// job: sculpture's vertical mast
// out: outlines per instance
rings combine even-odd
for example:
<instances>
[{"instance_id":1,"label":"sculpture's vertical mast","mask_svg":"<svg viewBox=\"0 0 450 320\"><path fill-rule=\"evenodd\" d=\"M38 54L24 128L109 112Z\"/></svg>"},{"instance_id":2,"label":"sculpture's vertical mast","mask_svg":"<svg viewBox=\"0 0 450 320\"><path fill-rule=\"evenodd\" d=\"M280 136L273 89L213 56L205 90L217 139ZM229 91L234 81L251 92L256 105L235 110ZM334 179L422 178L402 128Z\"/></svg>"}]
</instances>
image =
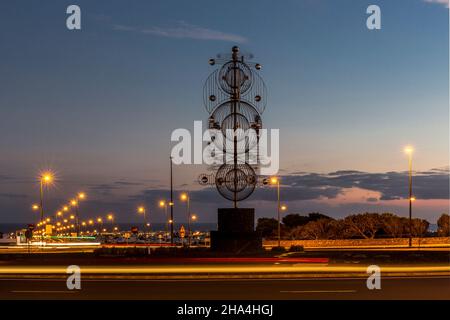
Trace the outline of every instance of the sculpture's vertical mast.
<instances>
[{"instance_id":1,"label":"sculpture's vertical mast","mask_svg":"<svg viewBox=\"0 0 450 320\"><path fill-rule=\"evenodd\" d=\"M238 144L236 130L238 129L237 122L237 106L239 102L240 97L239 93L240 91L240 87L238 84L238 68L237 64L239 48L235 46L232 49L233 73L232 88L233 86L232 100L233 128L233 162L234 166L233 177L234 190L233 195L234 208L237 208L237 189L238 191L237 183L238 185L237 166L238 157L237 142Z\"/></svg>"}]
</instances>

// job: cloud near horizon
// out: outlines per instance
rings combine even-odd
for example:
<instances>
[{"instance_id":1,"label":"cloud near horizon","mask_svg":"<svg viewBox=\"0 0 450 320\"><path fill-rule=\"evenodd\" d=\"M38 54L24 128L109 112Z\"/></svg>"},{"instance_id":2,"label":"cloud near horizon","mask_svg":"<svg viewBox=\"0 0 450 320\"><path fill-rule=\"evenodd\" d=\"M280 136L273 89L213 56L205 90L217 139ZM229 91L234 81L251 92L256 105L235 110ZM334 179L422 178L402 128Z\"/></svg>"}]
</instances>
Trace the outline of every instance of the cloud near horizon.
<instances>
[{"instance_id":1,"label":"cloud near horizon","mask_svg":"<svg viewBox=\"0 0 450 320\"><path fill-rule=\"evenodd\" d=\"M343 170L325 174L313 173L305 173L285 175L281 175L283 197L283 201L293 201L327 199L335 199L352 188L373 191L380 194L380 198L369 197L366 201L370 202L396 200L408 198L408 172L371 173L351 170ZM416 198L424 200L441 199L449 199L449 168L439 168L421 172L415 172L413 178L413 193ZM190 191L192 200L217 203L221 199L214 187L210 187L198 190ZM129 197L133 200L155 201L167 195L167 189L148 189ZM255 201L275 201L275 196L270 187L256 188L256 192L248 200Z\"/></svg>"},{"instance_id":2,"label":"cloud near horizon","mask_svg":"<svg viewBox=\"0 0 450 320\"><path fill-rule=\"evenodd\" d=\"M243 43L248 42L246 38L242 36L202 27L190 24L183 21L179 21L176 26L170 27L159 27L153 26L148 28L119 25L118 24L113 26L114 30L121 31L135 32L137 33L156 36L182 39L183 38L199 40L206 40L225 41L239 43Z\"/></svg>"}]
</instances>

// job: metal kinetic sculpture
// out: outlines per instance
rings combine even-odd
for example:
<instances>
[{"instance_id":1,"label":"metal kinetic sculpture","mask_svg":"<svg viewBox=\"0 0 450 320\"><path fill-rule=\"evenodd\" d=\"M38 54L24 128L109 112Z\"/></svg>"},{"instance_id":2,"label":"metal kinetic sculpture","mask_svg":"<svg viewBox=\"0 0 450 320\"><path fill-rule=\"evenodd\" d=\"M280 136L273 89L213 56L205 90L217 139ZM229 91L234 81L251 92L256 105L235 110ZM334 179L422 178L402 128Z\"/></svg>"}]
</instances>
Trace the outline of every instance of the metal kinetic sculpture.
<instances>
[{"instance_id":1,"label":"metal kinetic sculpture","mask_svg":"<svg viewBox=\"0 0 450 320\"><path fill-rule=\"evenodd\" d=\"M212 152L211 157L220 159L219 164L210 168L216 172L212 174L200 174L199 183L203 185L215 185L218 191L224 198L232 201L237 209L237 202L246 199L253 193L258 181L256 171L259 159L259 139L262 126L261 115L264 111L266 104L266 88L262 79L255 70L260 70L262 65L248 61L249 56L240 54L238 46L233 46L231 55L220 56L216 59L210 59L209 64L214 65L218 64L222 66L215 70L208 78L204 86L204 104L209 114L209 129L215 129L221 133L221 137L212 136L209 144L221 141L220 152ZM249 153L256 151L256 163L249 161ZM249 130L254 134L248 135Z\"/></svg>"}]
</instances>

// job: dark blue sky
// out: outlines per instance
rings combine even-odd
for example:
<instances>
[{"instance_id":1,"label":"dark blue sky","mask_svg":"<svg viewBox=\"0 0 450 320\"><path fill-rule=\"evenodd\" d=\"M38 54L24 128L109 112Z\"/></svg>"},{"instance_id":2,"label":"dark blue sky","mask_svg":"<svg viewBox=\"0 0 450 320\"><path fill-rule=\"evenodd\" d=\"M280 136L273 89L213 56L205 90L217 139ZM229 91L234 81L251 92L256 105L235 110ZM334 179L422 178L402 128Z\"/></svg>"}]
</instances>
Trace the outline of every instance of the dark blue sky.
<instances>
[{"instance_id":1,"label":"dark blue sky","mask_svg":"<svg viewBox=\"0 0 450 320\"><path fill-rule=\"evenodd\" d=\"M49 210L54 210L78 190L85 190L90 196L86 208L93 214L114 210L122 221L137 219L133 210L138 202L146 202L145 192L167 188L167 158L171 148L170 135L175 128L192 128L194 120L204 120L207 116L202 105L202 83L212 70L206 61L217 53L228 52L232 45L238 44L244 52L251 52L263 66L262 73L269 90L269 103L263 118L265 127L281 129L281 165L284 174L300 171L323 174L339 170L354 170L375 173L405 170L406 160L401 150L405 144L413 144L417 150L414 162L416 170L423 171L448 166L448 8L439 1L412 0L380 1L343 0L267 1L196 1L4 1L0 3L0 222L32 220L29 206L37 197L36 175L40 170L48 167L57 172L59 180L56 186L48 191ZM386 201L376 207L359 199L318 195L317 199L293 199L289 205L295 211L322 210L331 215L342 215L355 210L390 209L402 212L402 204ZM198 189L195 180L202 167L176 167L177 177L176 184L179 189ZM66 6L77 3L82 9L82 31L70 31L65 28ZM366 27L366 9L369 4L379 4L382 14L382 30L370 32ZM449 208L447 203L442 204L440 195L434 203L424 202L420 215L433 217ZM218 196L197 210L208 221L214 220ZM273 212L269 202L251 203L265 216ZM368 193L383 190L375 188Z\"/></svg>"}]
</instances>

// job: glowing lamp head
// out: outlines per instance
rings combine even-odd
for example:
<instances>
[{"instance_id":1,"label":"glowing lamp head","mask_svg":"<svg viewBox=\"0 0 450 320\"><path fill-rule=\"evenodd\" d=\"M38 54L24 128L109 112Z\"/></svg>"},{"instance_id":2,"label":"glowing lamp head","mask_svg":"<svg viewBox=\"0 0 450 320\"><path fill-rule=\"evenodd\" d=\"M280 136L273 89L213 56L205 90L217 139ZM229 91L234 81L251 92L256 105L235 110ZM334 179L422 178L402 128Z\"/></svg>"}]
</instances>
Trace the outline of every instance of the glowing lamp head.
<instances>
[{"instance_id":1,"label":"glowing lamp head","mask_svg":"<svg viewBox=\"0 0 450 320\"><path fill-rule=\"evenodd\" d=\"M33 210L38 210L39 209L39 205L35 204L33 204L32 207Z\"/></svg>"},{"instance_id":2,"label":"glowing lamp head","mask_svg":"<svg viewBox=\"0 0 450 320\"><path fill-rule=\"evenodd\" d=\"M85 193L81 192L78 194L78 198L81 199L85 199L86 197Z\"/></svg>"},{"instance_id":3,"label":"glowing lamp head","mask_svg":"<svg viewBox=\"0 0 450 320\"><path fill-rule=\"evenodd\" d=\"M75 200L71 200L70 203L72 206L75 206L79 203Z\"/></svg>"},{"instance_id":4,"label":"glowing lamp head","mask_svg":"<svg viewBox=\"0 0 450 320\"><path fill-rule=\"evenodd\" d=\"M44 172L43 174L42 172L40 179L42 183L49 184L53 182L53 174L50 172Z\"/></svg>"},{"instance_id":5,"label":"glowing lamp head","mask_svg":"<svg viewBox=\"0 0 450 320\"><path fill-rule=\"evenodd\" d=\"M110 213L107 217L108 220L113 220L113 215L111 214Z\"/></svg>"},{"instance_id":6,"label":"glowing lamp head","mask_svg":"<svg viewBox=\"0 0 450 320\"><path fill-rule=\"evenodd\" d=\"M141 207L138 207L138 212L140 213L144 213L145 212L145 208L143 206L139 206Z\"/></svg>"},{"instance_id":7,"label":"glowing lamp head","mask_svg":"<svg viewBox=\"0 0 450 320\"><path fill-rule=\"evenodd\" d=\"M162 199L159 203L160 208L161 207L164 207L166 204L167 203L163 200Z\"/></svg>"},{"instance_id":8,"label":"glowing lamp head","mask_svg":"<svg viewBox=\"0 0 450 320\"><path fill-rule=\"evenodd\" d=\"M404 149L405 154L410 155L414 152L414 148L411 146L406 146Z\"/></svg>"},{"instance_id":9,"label":"glowing lamp head","mask_svg":"<svg viewBox=\"0 0 450 320\"><path fill-rule=\"evenodd\" d=\"M101 223L102 222L102 218L97 218L97 222Z\"/></svg>"},{"instance_id":10,"label":"glowing lamp head","mask_svg":"<svg viewBox=\"0 0 450 320\"><path fill-rule=\"evenodd\" d=\"M277 184L279 181L278 177L271 177L270 179L270 183L273 184Z\"/></svg>"},{"instance_id":11,"label":"glowing lamp head","mask_svg":"<svg viewBox=\"0 0 450 320\"><path fill-rule=\"evenodd\" d=\"M279 208L283 211L287 210L287 206L285 205L283 205Z\"/></svg>"},{"instance_id":12,"label":"glowing lamp head","mask_svg":"<svg viewBox=\"0 0 450 320\"><path fill-rule=\"evenodd\" d=\"M410 198L410 201L415 201L416 199L414 196Z\"/></svg>"},{"instance_id":13,"label":"glowing lamp head","mask_svg":"<svg viewBox=\"0 0 450 320\"><path fill-rule=\"evenodd\" d=\"M192 217L192 220L195 220L193 221L197 220L197 216L196 215L192 215L191 219Z\"/></svg>"},{"instance_id":14,"label":"glowing lamp head","mask_svg":"<svg viewBox=\"0 0 450 320\"><path fill-rule=\"evenodd\" d=\"M182 201L186 201L188 199L188 195L186 193L182 193L180 197L180 198Z\"/></svg>"}]
</instances>

